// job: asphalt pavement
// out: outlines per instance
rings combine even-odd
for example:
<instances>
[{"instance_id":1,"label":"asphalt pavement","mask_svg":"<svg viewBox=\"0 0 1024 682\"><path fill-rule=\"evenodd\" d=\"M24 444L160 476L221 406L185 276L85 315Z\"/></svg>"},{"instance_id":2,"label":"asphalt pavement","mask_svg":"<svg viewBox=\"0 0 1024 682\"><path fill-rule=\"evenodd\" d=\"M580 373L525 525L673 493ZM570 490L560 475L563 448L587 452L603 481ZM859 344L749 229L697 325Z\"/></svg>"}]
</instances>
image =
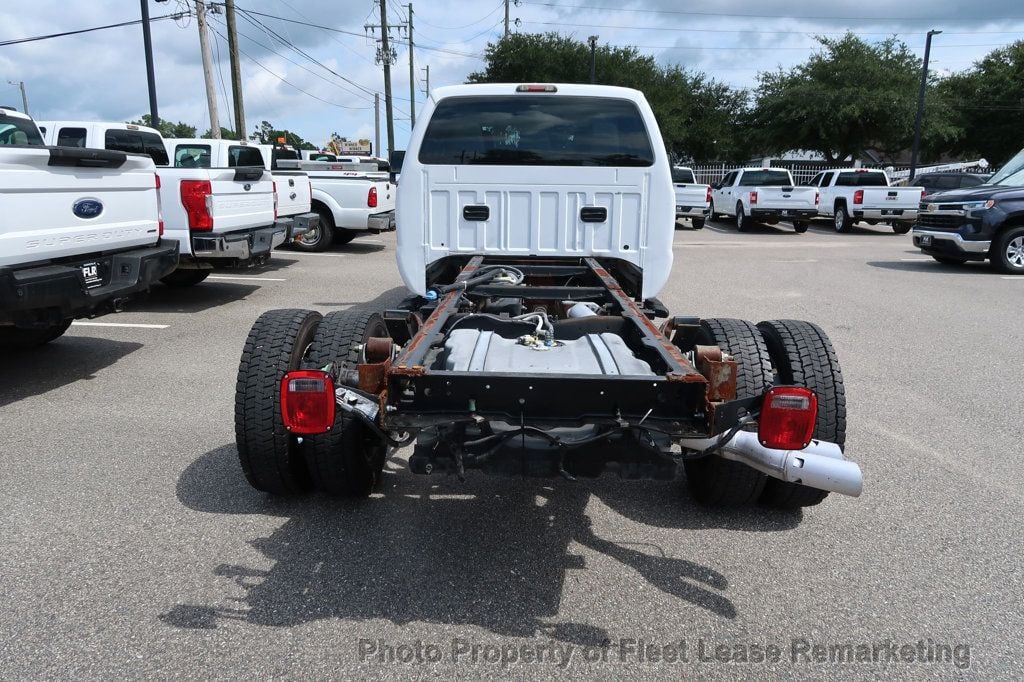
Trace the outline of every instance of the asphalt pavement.
<instances>
[{"instance_id":1,"label":"asphalt pavement","mask_svg":"<svg viewBox=\"0 0 1024 682\"><path fill-rule=\"evenodd\" d=\"M709 677L723 678L1018 677L1024 669L1021 504L1024 277L1002 277L984 265L940 266L883 225L837 235L825 222L798 236L786 223L741 234L723 222L675 233L673 279L660 297L676 315L814 320L830 333L846 379L849 414L847 454L864 469L865 493L856 499L833 495L819 506L795 513L706 510L689 499L683 482L530 480L415 476L405 467L406 449L390 458L383 488L367 500L275 499L249 489L238 466L233 433L233 393L238 360L249 326L267 308L308 307L324 312L358 305L387 306L405 294L394 261L394 235L360 239L321 255L281 251L261 270L221 273L188 291L156 287L126 312L76 325L48 348L0 357L0 601L0 678L453 678L592 677L598 679Z\"/></svg>"}]
</instances>

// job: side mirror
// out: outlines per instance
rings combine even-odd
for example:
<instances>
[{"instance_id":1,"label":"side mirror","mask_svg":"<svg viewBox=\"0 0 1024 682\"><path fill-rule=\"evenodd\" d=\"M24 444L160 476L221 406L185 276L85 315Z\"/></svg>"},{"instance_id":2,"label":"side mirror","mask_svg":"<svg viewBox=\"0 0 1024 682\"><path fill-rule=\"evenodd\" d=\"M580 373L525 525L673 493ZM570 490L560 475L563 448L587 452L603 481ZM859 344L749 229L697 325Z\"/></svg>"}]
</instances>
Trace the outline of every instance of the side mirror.
<instances>
[{"instance_id":1,"label":"side mirror","mask_svg":"<svg viewBox=\"0 0 1024 682\"><path fill-rule=\"evenodd\" d=\"M397 184L398 176L400 174L406 151L404 150L395 150L390 153L388 162L390 166L389 179L392 184Z\"/></svg>"}]
</instances>

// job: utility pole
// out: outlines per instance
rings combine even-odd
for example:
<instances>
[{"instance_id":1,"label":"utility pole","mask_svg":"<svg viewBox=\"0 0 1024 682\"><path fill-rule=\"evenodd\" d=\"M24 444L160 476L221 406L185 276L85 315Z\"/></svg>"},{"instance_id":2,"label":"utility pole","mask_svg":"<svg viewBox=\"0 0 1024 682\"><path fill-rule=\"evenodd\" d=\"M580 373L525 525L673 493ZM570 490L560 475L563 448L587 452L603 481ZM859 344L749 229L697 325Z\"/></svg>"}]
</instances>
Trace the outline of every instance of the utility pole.
<instances>
[{"instance_id":1,"label":"utility pole","mask_svg":"<svg viewBox=\"0 0 1024 682\"><path fill-rule=\"evenodd\" d=\"M150 110L150 126L159 129L159 117L158 113L152 45L150 18L148 0L140 0L143 35Z\"/></svg>"},{"instance_id":2,"label":"utility pole","mask_svg":"<svg viewBox=\"0 0 1024 682\"><path fill-rule=\"evenodd\" d=\"M424 94L429 98L430 90L430 68L429 64L423 69L425 72L425 85Z\"/></svg>"},{"instance_id":3,"label":"utility pole","mask_svg":"<svg viewBox=\"0 0 1024 682\"><path fill-rule=\"evenodd\" d=\"M510 0L504 0L504 37L508 37L510 33Z\"/></svg>"},{"instance_id":4,"label":"utility pole","mask_svg":"<svg viewBox=\"0 0 1024 682\"><path fill-rule=\"evenodd\" d=\"M227 33L230 60L232 87L232 95L234 107L234 125L236 133L243 141L246 137L246 130L240 64L236 26L235 0L225 0Z\"/></svg>"},{"instance_id":5,"label":"utility pole","mask_svg":"<svg viewBox=\"0 0 1024 682\"><path fill-rule=\"evenodd\" d=\"M414 49L413 26L413 6L411 2L407 5L408 14L407 23L409 58L409 77L410 81L409 85L410 93L410 129L415 126L416 115L415 110L416 94L415 89L414 66Z\"/></svg>"},{"instance_id":6,"label":"utility pole","mask_svg":"<svg viewBox=\"0 0 1024 682\"><path fill-rule=\"evenodd\" d=\"M396 53L390 46L389 26L387 19L387 13L386 0L378 0L380 15L380 24L376 25L368 24L364 25L365 30L381 29L380 44L377 53L376 60L383 65L384 73L384 91L388 150L389 154L394 149L394 132L393 101L391 83L391 65L396 61ZM408 24L399 24L394 28L406 29Z\"/></svg>"},{"instance_id":7,"label":"utility pole","mask_svg":"<svg viewBox=\"0 0 1024 682\"><path fill-rule=\"evenodd\" d=\"M212 56L210 48L205 4L203 0L195 0L198 27L206 91L211 128L211 135L213 139L221 139L217 101L212 69Z\"/></svg>"},{"instance_id":8,"label":"utility pole","mask_svg":"<svg viewBox=\"0 0 1024 682\"><path fill-rule=\"evenodd\" d=\"M24 81L17 82L13 81L6 81L11 85L17 85L20 89L22 99L23 107L23 113L29 115L28 103Z\"/></svg>"},{"instance_id":9,"label":"utility pole","mask_svg":"<svg viewBox=\"0 0 1024 682\"><path fill-rule=\"evenodd\" d=\"M374 126L375 132L374 151L375 155L380 156L381 152L380 143L380 98L379 93L374 92Z\"/></svg>"},{"instance_id":10,"label":"utility pole","mask_svg":"<svg viewBox=\"0 0 1024 682\"><path fill-rule=\"evenodd\" d=\"M591 35L588 39L591 48L590 63L590 84L596 84L596 44L599 36L595 35Z\"/></svg>"},{"instance_id":11,"label":"utility pole","mask_svg":"<svg viewBox=\"0 0 1024 682\"><path fill-rule=\"evenodd\" d=\"M909 171L909 180L913 180L915 176L917 168L924 111L925 95L927 83L930 49L933 36L943 32L936 30L931 30L927 33L925 51L923 61L922 74L918 97L917 110L916 116L910 168Z\"/></svg>"}]
</instances>

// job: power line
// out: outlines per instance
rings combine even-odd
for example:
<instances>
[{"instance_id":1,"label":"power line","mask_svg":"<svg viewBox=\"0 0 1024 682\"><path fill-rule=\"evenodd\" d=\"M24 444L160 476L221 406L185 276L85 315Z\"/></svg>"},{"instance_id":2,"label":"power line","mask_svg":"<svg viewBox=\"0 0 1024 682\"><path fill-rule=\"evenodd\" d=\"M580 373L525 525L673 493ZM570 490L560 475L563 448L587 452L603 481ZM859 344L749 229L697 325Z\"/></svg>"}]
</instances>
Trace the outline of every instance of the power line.
<instances>
[{"instance_id":1,"label":"power line","mask_svg":"<svg viewBox=\"0 0 1024 682\"><path fill-rule=\"evenodd\" d=\"M433 24L419 17L417 20L426 25L441 30L461 30L480 23L486 20L498 11L504 7L504 0L501 0L493 9L481 18L467 24L461 26L449 27Z\"/></svg>"},{"instance_id":2,"label":"power line","mask_svg":"<svg viewBox=\"0 0 1024 682\"><path fill-rule=\"evenodd\" d=\"M30 37L0 41L0 47L37 41L79 34L114 28L141 24L143 20L139 19L112 24L70 31ZM152 17L150 19L150 23L167 19L178 19L186 15L180 13L176 13Z\"/></svg>"},{"instance_id":3,"label":"power line","mask_svg":"<svg viewBox=\"0 0 1024 682\"><path fill-rule=\"evenodd\" d=\"M586 5L568 5L552 2L536 2L531 4L567 10L577 10L584 9L677 15L719 17L758 18L804 20L810 19L817 20L872 21L882 22L901 21L917 21L933 23L945 21L954 22L971 21L994 22L991 17L898 17L800 16L781 14L760 14L717 12L689 10L664 10ZM1024 20L1024 16L1000 16L998 20Z\"/></svg>"}]
</instances>

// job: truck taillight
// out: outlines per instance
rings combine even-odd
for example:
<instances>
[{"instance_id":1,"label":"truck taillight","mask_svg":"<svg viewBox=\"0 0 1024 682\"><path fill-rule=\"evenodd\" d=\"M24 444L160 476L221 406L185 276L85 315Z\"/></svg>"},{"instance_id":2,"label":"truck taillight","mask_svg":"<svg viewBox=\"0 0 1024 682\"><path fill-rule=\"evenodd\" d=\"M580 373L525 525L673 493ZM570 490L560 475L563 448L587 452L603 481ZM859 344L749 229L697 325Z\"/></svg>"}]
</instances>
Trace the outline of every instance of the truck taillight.
<instances>
[{"instance_id":1,"label":"truck taillight","mask_svg":"<svg viewBox=\"0 0 1024 682\"><path fill-rule=\"evenodd\" d=\"M757 191L751 191L750 194L750 204L752 205L756 205L758 201L758 195Z\"/></svg>"},{"instance_id":2,"label":"truck taillight","mask_svg":"<svg viewBox=\"0 0 1024 682\"><path fill-rule=\"evenodd\" d=\"M162 237L164 234L164 221L162 215L162 204L160 192L162 186L159 175L155 173L155 187L157 191L158 222L158 237Z\"/></svg>"},{"instance_id":3,"label":"truck taillight","mask_svg":"<svg viewBox=\"0 0 1024 682\"><path fill-rule=\"evenodd\" d=\"M272 183L273 190L274 204L274 220L276 221L278 217L278 197L276 181Z\"/></svg>"},{"instance_id":4,"label":"truck taillight","mask_svg":"<svg viewBox=\"0 0 1024 682\"><path fill-rule=\"evenodd\" d=\"M854 192L853 199L853 204L863 204L864 196L864 191L859 189Z\"/></svg>"},{"instance_id":5,"label":"truck taillight","mask_svg":"<svg viewBox=\"0 0 1024 682\"><path fill-rule=\"evenodd\" d=\"M368 192L367 202L367 206L371 208L376 208L378 205L378 193L376 187L371 187Z\"/></svg>"},{"instance_id":6,"label":"truck taillight","mask_svg":"<svg viewBox=\"0 0 1024 682\"><path fill-rule=\"evenodd\" d=\"M706 186L706 196L705 201L709 204L712 200L712 190L710 186Z\"/></svg>"},{"instance_id":7,"label":"truck taillight","mask_svg":"<svg viewBox=\"0 0 1024 682\"><path fill-rule=\"evenodd\" d=\"M927 191L924 189L922 189L921 192L921 200L923 201L926 195L927 195Z\"/></svg>"},{"instance_id":8,"label":"truck taillight","mask_svg":"<svg viewBox=\"0 0 1024 682\"><path fill-rule=\"evenodd\" d=\"M298 370L287 372L281 381L280 396L282 421L286 429L291 433L300 435L325 433L333 427L336 409L334 384L331 376L323 371L313 370Z\"/></svg>"},{"instance_id":9,"label":"truck taillight","mask_svg":"<svg viewBox=\"0 0 1024 682\"><path fill-rule=\"evenodd\" d=\"M211 215L209 201L212 196L211 182L207 180L182 180L180 186L180 197L187 214L189 229L199 231L211 231L213 227L213 216Z\"/></svg>"},{"instance_id":10,"label":"truck taillight","mask_svg":"<svg viewBox=\"0 0 1024 682\"><path fill-rule=\"evenodd\" d=\"M820 203L820 192L816 190L815 199L815 205L821 204Z\"/></svg>"},{"instance_id":11,"label":"truck taillight","mask_svg":"<svg viewBox=\"0 0 1024 682\"><path fill-rule=\"evenodd\" d=\"M815 425L818 407L816 394L808 388L792 386L783 386L770 389L765 395L759 420L758 437L762 445L769 448L783 450L802 450L810 443Z\"/></svg>"}]
</instances>

